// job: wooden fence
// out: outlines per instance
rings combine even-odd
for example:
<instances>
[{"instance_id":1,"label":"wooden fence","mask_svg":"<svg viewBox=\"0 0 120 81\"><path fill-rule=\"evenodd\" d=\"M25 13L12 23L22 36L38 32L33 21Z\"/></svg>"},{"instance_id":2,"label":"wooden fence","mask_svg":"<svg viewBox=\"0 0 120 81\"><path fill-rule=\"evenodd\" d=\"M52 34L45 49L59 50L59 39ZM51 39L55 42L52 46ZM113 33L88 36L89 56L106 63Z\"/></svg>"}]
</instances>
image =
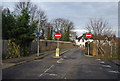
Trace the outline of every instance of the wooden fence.
<instances>
[{"instance_id":1,"label":"wooden fence","mask_svg":"<svg viewBox=\"0 0 120 81\"><path fill-rule=\"evenodd\" d=\"M95 41L91 43L90 46L90 53L93 55L101 55L107 57L111 56L112 57L119 55L118 52L118 51L120 48L118 46L119 43L114 42L104 43L98 50L97 47L97 42ZM87 49L86 50L87 52Z\"/></svg>"},{"instance_id":2,"label":"wooden fence","mask_svg":"<svg viewBox=\"0 0 120 81\"><path fill-rule=\"evenodd\" d=\"M40 52L42 52L56 49L57 45L57 41L53 40L40 40L39 43L40 48ZM8 50L10 47L8 44L8 40L2 40L2 54L8 54ZM75 48L75 46L72 46L74 45L70 42L67 42L59 41L60 45L60 49L69 48ZM38 43L37 40L33 40L29 48L30 48L30 52L33 53L37 53L37 47Z\"/></svg>"}]
</instances>

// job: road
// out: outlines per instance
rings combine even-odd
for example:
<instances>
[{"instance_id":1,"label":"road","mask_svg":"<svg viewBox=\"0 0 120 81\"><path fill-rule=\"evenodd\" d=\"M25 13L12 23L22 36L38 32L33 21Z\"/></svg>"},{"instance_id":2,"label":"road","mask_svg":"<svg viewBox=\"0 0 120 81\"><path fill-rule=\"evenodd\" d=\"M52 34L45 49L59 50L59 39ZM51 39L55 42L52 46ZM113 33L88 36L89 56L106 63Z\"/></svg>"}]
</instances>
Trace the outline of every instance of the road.
<instances>
[{"instance_id":1,"label":"road","mask_svg":"<svg viewBox=\"0 0 120 81\"><path fill-rule=\"evenodd\" d=\"M120 74L120 72L118 70L118 66L111 62L106 60L94 58L95 57L87 57L83 55L83 50L77 49L72 49L65 53L64 52L64 57L59 59L52 58L52 55L48 56L43 59L36 60L12 67L4 69L3 70L3 79L118 79L118 77Z\"/></svg>"}]
</instances>

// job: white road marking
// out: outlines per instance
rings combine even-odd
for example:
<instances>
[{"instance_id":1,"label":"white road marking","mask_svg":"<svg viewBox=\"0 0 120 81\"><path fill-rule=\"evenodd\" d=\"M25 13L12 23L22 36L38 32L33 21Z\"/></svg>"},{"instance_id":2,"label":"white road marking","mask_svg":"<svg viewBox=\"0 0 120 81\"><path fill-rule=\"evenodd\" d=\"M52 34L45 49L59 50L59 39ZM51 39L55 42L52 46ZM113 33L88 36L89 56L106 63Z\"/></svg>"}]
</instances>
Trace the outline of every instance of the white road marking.
<instances>
[{"instance_id":1,"label":"white road marking","mask_svg":"<svg viewBox=\"0 0 120 81\"><path fill-rule=\"evenodd\" d=\"M102 60L100 59L95 59L98 60Z\"/></svg>"},{"instance_id":2,"label":"white road marking","mask_svg":"<svg viewBox=\"0 0 120 81\"><path fill-rule=\"evenodd\" d=\"M41 77L43 75L55 65L52 65L51 67L47 69L40 75L38 76Z\"/></svg>"},{"instance_id":3,"label":"white road marking","mask_svg":"<svg viewBox=\"0 0 120 81\"><path fill-rule=\"evenodd\" d=\"M100 63L106 63L102 61L101 61Z\"/></svg>"},{"instance_id":4,"label":"white road marking","mask_svg":"<svg viewBox=\"0 0 120 81\"><path fill-rule=\"evenodd\" d=\"M109 71L107 72L116 73L120 73L119 71Z\"/></svg>"},{"instance_id":5,"label":"white road marking","mask_svg":"<svg viewBox=\"0 0 120 81\"><path fill-rule=\"evenodd\" d=\"M62 58L58 60L57 63L63 63L61 61L64 59Z\"/></svg>"},{"instance_id":6,"label":"white road marking","mask_svg":"<svg viewBox=\"0 0 120 81\"><path fill-rule=\"evenodd\" d=\"M61 63L63 62L60 62L58 59L57 63Z\"/></svg>"},{"instance_id":7,"label":"white road marking","mask_svg":"<svg viewBox=\"0 0 120 81\"><path fill-rule=\"evenodd\" d=\"M112 66L108 65L103 65L101 66L110 68Z\"/></svg>"},{"instance_id":8,"label":"white road marking","mask_svg":"<svg viewBox=\"0 0 120 81\"><path fill-rule=\"evenodd\" d=\"M41 73L43 74L39 75L40 78L44 73Z\"/></svg>"},{"instance_id":9,"label":"white road marking","mask_svg":"<svg viewBox=\"0 0 120 81\"><path fill-rule=\"evenodd\" d=\"M57 76L57 74L48 74L52 76Z\"/></svg>"},{"instance_id":10,"label":"white road marking","mask_svg":"<svg viewBox=\"0 0 120 81\"><path fill-rule=\"evenodd\" d=\"M64 56L65 59L67 56Z\"/></svg>"},{"instance_id":11,"label":"white road marking","mask_svg":"<svg viewBox=\"0 0 120 81\"><path fill-rule=\"evenodd\" d=\"M68 51L68 50L65 51L61 53L62 54Z\"/></svg>"}]
</instances>

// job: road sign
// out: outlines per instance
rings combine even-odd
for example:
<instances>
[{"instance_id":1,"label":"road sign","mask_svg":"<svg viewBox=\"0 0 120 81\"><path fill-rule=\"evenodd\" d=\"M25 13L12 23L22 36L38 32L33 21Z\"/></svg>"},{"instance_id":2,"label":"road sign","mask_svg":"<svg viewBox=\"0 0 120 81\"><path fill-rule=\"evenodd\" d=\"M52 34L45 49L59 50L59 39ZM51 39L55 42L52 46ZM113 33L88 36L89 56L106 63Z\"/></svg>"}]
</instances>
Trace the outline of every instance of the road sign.
<instances>
[{"instance_id":1,"label":"road sign","mask_svg":"<svg viewBox=\"0 0 120 81\"><path fill-rule=\"evenodd\" d=\"M39 38L40 37L40 33L37 33L36 36L37 37Z\"/></svg>"},{"instance_id":2,"label":"road sign","mask_svg":"<svg viewBox=\"0 0 120 81\"><path fill-rule=\"evenodd\" d=\"M91 38L92 36L92 34L90 33L86 33L86 38Z\"/></svg>"},{"instance_id":3,"label":"road sign","mask_svg":"<svg viewBox=\"0 0 120 81\"><path fill-rule=\"evenodd\" d=\"M61 33L56 33L55 36L57 38L61 38Z\"/></svg>"}]
</instances>

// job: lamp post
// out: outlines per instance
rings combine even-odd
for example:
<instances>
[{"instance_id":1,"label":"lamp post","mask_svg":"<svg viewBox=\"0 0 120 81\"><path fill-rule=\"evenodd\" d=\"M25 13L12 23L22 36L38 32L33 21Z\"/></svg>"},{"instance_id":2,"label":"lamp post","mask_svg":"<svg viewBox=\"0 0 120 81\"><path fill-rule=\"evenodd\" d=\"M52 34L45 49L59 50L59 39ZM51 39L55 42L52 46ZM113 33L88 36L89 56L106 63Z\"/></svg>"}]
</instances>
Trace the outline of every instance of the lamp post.
<instances>
[{"instance_id":1,"label":"lamp post","mask_svg":"<svg viewBox=\"0 0 120 81\"><path fill-rule=\"evenodd\" d=\"M37 35L38 38L37 43L38 41L37 52L37 56L39 56L39 36L41 35L38 35L39 33L39 28L40 22L38 22L38 31Z\"/></svg>"},{"instance_id":2,"label":"lamp post","mask_svg":"<svg viewBox=\"0 0 120 81\"><path fill-rule=\"evenodd\" d=\"M40 31L40 19L38 22L38 27L37 25L38 29L38 33L36 34L38 38L37 43L38 41L37 52L37 56L39 56L39 51L40 53L39 46L40 43L39 43ZM41 19L41 21L44 21L46 19Z\"/></svg>"}]
</instances>

